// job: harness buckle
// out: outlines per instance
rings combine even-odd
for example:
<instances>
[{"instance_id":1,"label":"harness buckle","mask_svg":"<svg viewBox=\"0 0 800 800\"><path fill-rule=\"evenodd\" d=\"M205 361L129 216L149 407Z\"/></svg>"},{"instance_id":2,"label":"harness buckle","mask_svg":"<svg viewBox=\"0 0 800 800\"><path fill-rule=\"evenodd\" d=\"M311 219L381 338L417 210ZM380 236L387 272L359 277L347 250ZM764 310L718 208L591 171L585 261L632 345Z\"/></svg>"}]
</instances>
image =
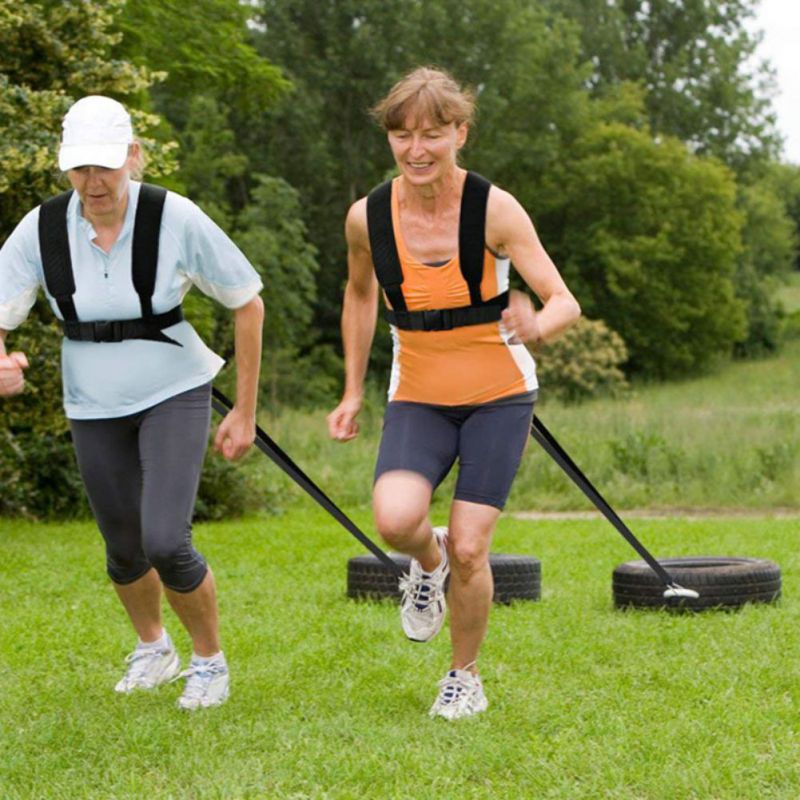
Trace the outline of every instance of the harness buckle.
<instances>
[{"instance_id":1,"label":"harness buckle","mask_svg":"<svg viewBox=\"0 0 800 800\"><path fill-rule=\"evenodd\" d=\"M442 309L432 309L430 310L423 310L423 318L424 330L428 331L433 330L442 330Z\"/></svg>"},{"instance_id":2,"label":"harness buckle","mask_svg":"<svg viewBox=\"0 0 800 800\"><path fill-rule=\"evenodd\" d=\"M94 340L97 342L122 342L122 326L119 321L97 321L93 323L94 331Z\"/></svg>"}]
</instances>

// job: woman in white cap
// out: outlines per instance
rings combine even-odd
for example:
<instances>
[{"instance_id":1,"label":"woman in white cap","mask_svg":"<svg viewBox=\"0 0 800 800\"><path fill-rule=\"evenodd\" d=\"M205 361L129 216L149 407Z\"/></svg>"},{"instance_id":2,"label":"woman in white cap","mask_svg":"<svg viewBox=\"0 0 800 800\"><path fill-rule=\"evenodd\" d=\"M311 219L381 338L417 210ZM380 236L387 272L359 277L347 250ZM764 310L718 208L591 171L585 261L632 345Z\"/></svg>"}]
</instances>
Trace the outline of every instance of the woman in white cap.
<instances>
[{"instance_id":1,"label":"woman in white cap","mask_svg":"<svg viewBox=\"0 0 800 800\"><path fill-rule=\"evenodd\" d=\"M235 407L219 426L213 447L230 461L242 457L254 440L263 311L260 276L228 237L189 199L134 180L142 166L142 154L125 107L111 98L91 95L76 102L65 115L59 162L73 189L28 212L0 250L0 397L22 393L27 359L21 351L6 354L5 337L25 320L41 287L64 330L62 353L64 401L80 470L94 515L106 544L107 573L140 639L115 690L122 693L155 687L177 677L188 678L178 706L187 709L218 705L228 697L228 669L220 646L214 576L191 542L191 519L209 431L211 382L224 362L203 343L180 311L181 299L193 284L234 312L237 395ZM178 655L161 619L161 589L192 639L194 652L188 668L181 673Z\"/></svg>"}]
</instances>

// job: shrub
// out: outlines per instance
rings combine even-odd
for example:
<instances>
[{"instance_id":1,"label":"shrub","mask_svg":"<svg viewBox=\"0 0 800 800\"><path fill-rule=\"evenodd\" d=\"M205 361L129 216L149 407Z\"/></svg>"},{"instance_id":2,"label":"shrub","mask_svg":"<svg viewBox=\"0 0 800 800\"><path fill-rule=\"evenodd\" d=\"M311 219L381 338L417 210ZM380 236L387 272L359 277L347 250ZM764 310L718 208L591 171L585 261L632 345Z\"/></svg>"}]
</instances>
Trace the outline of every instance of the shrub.
<instances>
[{"instance_id":1,"label":"shrub","mask_svg":"<svg viewBox=\"0 0 800 800\"><path fill-rule=\"evenodd\" d=\"M567 331L562 337L551 344L537 357L537 373L546 397L552 396L567 402L576 402L603 394L618 395L627 388L627 382L620 366L627 358L627 349L622 338L602 321L581 318L575 326Z\"/></svg>"}]
</instances>

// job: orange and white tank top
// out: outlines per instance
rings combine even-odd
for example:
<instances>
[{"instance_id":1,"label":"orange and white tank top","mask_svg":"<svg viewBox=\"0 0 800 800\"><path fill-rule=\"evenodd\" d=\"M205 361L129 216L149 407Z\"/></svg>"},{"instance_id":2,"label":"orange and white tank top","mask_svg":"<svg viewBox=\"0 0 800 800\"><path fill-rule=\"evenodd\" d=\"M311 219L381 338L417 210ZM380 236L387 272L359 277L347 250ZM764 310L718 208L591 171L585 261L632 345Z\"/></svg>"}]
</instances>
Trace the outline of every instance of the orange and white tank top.
<instances>
[{"instance_id":1,"label":"orange and white tank top","mask_svg":"<svg viewBox=\"0 0 800 800\"><path fill-rule=\"evenodd\" d=\"M511 335L501 320L440 331L419 331L400 329L392 324L393 358L388 401L406 401L448 406L468 406L485 404L535 391L538 387L534 359L523 343L510 344ZM413 258L406 247L400 227L396 178L391 203L392 225L403 277L402 291L408 311L454 308L470 305L469 287L462 275L457 254L442 266L428 266ZM487 300L508 290L510 261L508 257L499 257L486 247L484 251L481 299Z\"/></svg>"}]
</instances>

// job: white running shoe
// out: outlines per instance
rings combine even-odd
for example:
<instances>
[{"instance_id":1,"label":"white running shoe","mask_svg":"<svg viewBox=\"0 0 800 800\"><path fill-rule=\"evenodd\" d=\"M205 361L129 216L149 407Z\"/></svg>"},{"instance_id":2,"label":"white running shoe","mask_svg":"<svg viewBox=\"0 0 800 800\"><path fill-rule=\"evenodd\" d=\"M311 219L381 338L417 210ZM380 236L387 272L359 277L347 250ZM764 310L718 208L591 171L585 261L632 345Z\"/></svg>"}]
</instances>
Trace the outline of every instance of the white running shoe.
<instances>
[{"instance_id":1,"label":"white running shoe","mask_svg":"<svg viewBox=\"0 0 800 800\"><path fill-rule=\"evenodd\" d=\"M221 653L210 661L198 662L193 659L188 668L175 677L174 681L185 677L187 681L184 690L177 703L180 708L186 710L192 710L220 705L226 701L229 695L229 674L224 655Z\"/></svg>"},{"instance_id":2,"label":"white running shoe","mask_svg":"<svg viewBox=\"0 0 800 800\"><path fill-rule=\"evenodd\" d=\"M411 559L409 574L400 577L399 588L403 592L400 612L403 630L409 639L420 642L426 642L432 639L441 629L444 619L446 607L445 594L445 582L450 570L445 545L448 531L446 527L433 528L433 534L439 545L442 561L432 573L425 573L417 559Z\"/></svg>"},{"instance_id":3,"label":"white running shoe","mask_svg":"<svg viewBox=\"0 0 800 800\"><path fill-rule=\"evenodd\" d=\"M488 702L485 696L480 678L467 670L454 669L449 671L444 679L439 682L440 692L429 713L431 717L439 716L449 720L475 715L486 710L488 706Z\"/></svg>"},{"instance_id":4,"label":"white running shoe","mask_svg":"<svg viewBox=\"0 0 800 800\"><path fill-rule=\"evenodd\" d=\"M115 685L115 691L121 693L129 693L138 689L152 689L173 679L180 669L180 662L176 651L169 636L165 633L164 642L156 645L140 643L125 659L128 666L125 676Z\"/></svg>"}]
</instances>

